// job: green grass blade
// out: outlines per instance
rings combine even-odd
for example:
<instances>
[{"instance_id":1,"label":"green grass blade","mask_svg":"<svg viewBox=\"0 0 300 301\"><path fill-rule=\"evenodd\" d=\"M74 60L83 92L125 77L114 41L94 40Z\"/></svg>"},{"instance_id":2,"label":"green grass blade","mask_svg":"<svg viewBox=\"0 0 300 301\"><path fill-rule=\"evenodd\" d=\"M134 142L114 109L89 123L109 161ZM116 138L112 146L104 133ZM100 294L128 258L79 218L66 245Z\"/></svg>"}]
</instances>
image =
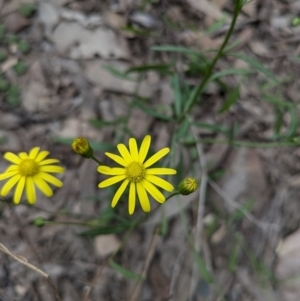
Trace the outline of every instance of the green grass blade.
<instances>
[{"instance_id":1,"label":"green grass blade","mask_svg":"<svg viewBox=\"0 0 300 301\"><path fill-rule=\"evenodd\" d=\"M141 276L123 267L111 259L110 258L109 263L110 267L117 271L118 272L126 278L129 279L133 279L141 281L144 280Z\"/></svg>"},{"instance_id":2,"label":"green grass blade","mask_svg":"<svg viewBox=\"0 0 300 301\"><path fill-rule=\"evenodd\" d=\"M239 97L240 93L240 86L236 86L232 91L231 90L227 98L223 104L220 110L219 109L219 113L223 113L229 110L232 105L236 103Z\"/></svg>"}]
</instances>

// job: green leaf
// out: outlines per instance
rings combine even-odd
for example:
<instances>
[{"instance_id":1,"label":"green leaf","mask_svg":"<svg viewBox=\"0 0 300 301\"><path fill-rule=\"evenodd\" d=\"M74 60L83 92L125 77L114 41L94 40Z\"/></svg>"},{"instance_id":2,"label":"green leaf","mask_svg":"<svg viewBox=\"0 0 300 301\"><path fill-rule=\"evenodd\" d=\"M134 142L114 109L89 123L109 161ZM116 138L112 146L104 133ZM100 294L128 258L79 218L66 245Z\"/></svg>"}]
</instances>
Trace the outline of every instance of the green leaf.
<instances>
[{"instance_id":1,"label":"green leaf","mask_svg":"<svg viewBox=\"0 0 300 301\"><path fill-rule=\"evenodd\" d=\"M27 65L24 63L26 62L20 61L15 65L14 64L13 68L16 74L20 76L25 74L27 71Z\"/></svg>"},{"instance_id":2,"label":"green leaf","mask_svg":"<svg viewBox=\"0 0 300 301\"><path fill-rule=\"evenodd\" d=\"M21 40L17 45L19 50L23 53L26 54L30 52L31 48L30 44L26 41L25 40Z\"/></svg>"},{"instance_id":3,"label":"green leaf","mask_svg":"<svg viewBox=\"0 0 300 301\"><path fill-rule=\"evenodd\" d=\"M185 47L180 46L168 45L165 45L161 46L155 46L151 47L151 50L156 51L167 52L171 52L182 53L187 54L193 56L202 56L201 54L195 51Z\"/></svg>"},{"instance_id":4,"label":"green leaf","mask_svg":"<svg viewBox=\"0 0 300 301\"><path fill-rule=\"evenodd\" d=\"M231 215L230 218L230 222L236 222L244 218L245 214L246 213L250 212L253 207L255 203L253 200L248 200L250 201L247 201L243 204L242 204L240 208L235 210Z\"/></svg>"},{"instance_id":5,"label":"green leaf","mask_svg":"<svg viewBox=\"0 0 300 301\"><path fill-rule=\"evenodd\" d=\"M227 98L223 104L220 110L219 109L219 113L223 113L229 110L232 105L238 100L240 92L240 86L236 86L232 91L231 90Z\"/></svg>"},{"instance_id":6,"label":"green leaf","mask_svg":"<svg viewBox=\"0 0 300 301\"><path fill-rule=\"evenodd\" d=\"M224 70L215 73L210 77L210 81L213 81L220 78L221 77L231 75L248 75L252 73L253 73L253 71L248 69L232 68Z\"/></svg>"},{"instance_id":7,"label":"green leaf","mask_svg":"<svg viewBox=\"0 0 300 301\"><path fill-rule=\"evenodd\" d=\"M172 78L171 81L171 85L173 89L174 93L174 101L175 113L178 118L181 114L182 103L182 99L180 83L179 77L176 73Z\"/></svg>"},{"instance_id":8,"label":"green leaf","mask_svg":"<svg viewBox=\"0 0 300 301\"><path fill-rule=\"evenodd\" d=\"M102 68L106 70L110 73L116 77L126 80L136 82L136 79L133 79L126 74L126 72L123 72L117 69L112 66L108 65L103 65Z\"/></svg>"},{"instance_id":9,"label":"green leaf","mask_svg":"<svg viewBox=\"0 0 300 301\"><path fill-rule=\"evenodd\" d=\"M123 117L119 118L117 119L119 120L111 121L106 121L98 119L93 119L89 121L91 125L97 128L101 128L109 126L115 126L120 124L124 124L127 120L127 118Z\"/></svg>"},{"instance_id":10,"label":"green leaf","mask_svg":"<svg viewBox=\"0 0 300 301\"><path fill-rule=\"evenodd\" d=\"M177 140L184 136L186 136L188 132L190 125L189 121L186 117L183 122L179 125L178 129L175 134Z\"/></svg>"},{"instance_id":11,"label":"green leaf","mask_svg":"<svg viewBox=\"0 0 300 301\"><path fill-rule=\"evenodd\" d=\"M222 28L223 25L225 25L227 17L223 17L217 21L210 26L205 32L206 35L208 35L212 34L221 28Z\"/></svg>"},{"instance_id":12,"label":"green leaf","mask_svg":"<svg viewBox=\"0 0 300 301\"><path fill-rule=\"evenodd\" d=\"M221 133L227 136L229 132L229 128L227 127L216 124L212 124L201 122L193 122L192 124L197 127L201 128L205 128L217 133Z\"/></svg>"},{"instance_id":13,"label":"green leaf","mask_svg":"<svg viewBox=\"0 0 300 301\"><path fill-rule=\"evenodd\" d=\"M236 57L244 61L259 71L263 74L268 77L274 81L278 82L278 80L272 72L261 64L260 62L244 54L232 53L226 55Z\"/></svg>"},{"instance_id":14,"label":"green leaf","mask_svg":"<svg viewBox=\"0 0 300 301\"><path fill-rule=\"evenodd\" d=\"M159 112L154 109L150 108L151 107L147 107L140 101L135 101L133 105L139 108L147 114L149 115L165 121L170 121L171 119L171 118L162 113Z\"/></svg>"},{"instance_id":15,"label":"green leaf","mask_svg":"<svg viewBox=\"0 0 300 301\"><path fill-rule=\"evenodd\" d=\"M139 275L123 267L111 259L109 261L109 265L118 272L126 278L131 279L140 280L138 281L143 281L144 279Z\"/></svg>"},{"instance_id":16,"label":"green leaf","mask_svg":"<svg viewBox=\"0 0 300 301\"><path fill-rule=\"evenodd\" d=\"M151 64L149 65L145 65L134 67L128 69L125 74L136 73L143 73L151 71L155 71L162 74L170 74L172 73L171 69L172 65L168 64Z\"/></svg>"},{"instance_id":17,"label":"green leaf","mask_svg":"<svg viewBox=\"0 0 300 301\"><path fill-rule=\"evenodd\" d=\"M7 93L5 100L8 105L14 108L19 106L21 103L21 91L19 87L15 85L11 85L8 90Z\"/></svg>"},{"instance_id":18,"label":"green leaf","mask_svg":"<svg viewBox=\"0 0 300 301\"><path fill-rule=\"evenodd\" d=\"M113 234L117 233L121 233L127 230L129 228L122 225L117 225L115 226L106 226L96 227L92 229L79 233L80 236L85 236L94 237L100 235Z\"/></svg>"},{"instance_id":19,"label":"green leaf","mask_svg":"<svg viewBox=\"0 0 300 301\"><path fill-rule=\"evenodd\" d=\"M234 272L236 270L238 263L240 250L239 243L236 241L232 247L229 254L229 258L228 267L231 272Z\"/></svg>"},{"instance_id":20,"label":"green leaf","mask_svg":"<svg viewBox=\"0 0 300 301\"><path fill-rule=\"evenodd\" d=\"M21 15L27 18L30 18L37 10L37 5L33 3L27 3L29 4L24 4L20 7L19 11Z\"/></svg>"}]
</instances>

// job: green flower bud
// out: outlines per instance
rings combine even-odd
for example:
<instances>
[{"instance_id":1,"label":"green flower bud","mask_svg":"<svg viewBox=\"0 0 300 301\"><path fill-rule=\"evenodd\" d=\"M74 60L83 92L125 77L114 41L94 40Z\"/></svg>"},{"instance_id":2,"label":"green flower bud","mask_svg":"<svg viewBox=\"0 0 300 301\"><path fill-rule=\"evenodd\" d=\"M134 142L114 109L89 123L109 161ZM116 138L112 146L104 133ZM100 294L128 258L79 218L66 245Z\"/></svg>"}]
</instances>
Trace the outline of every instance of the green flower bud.
<instances>
[{"instance_id":1,"label":"green flower bud","mask_svg":"<svg viewBox=\"0 0 300 301\"><path fill-rule=\"evenodd\" d=\"M188 195L192 193L197 190L198 184L195 178L187 177L180 182L178 186L178 190L181 195Z\"/></svg>"},{"instance_id":2,"label":"green flower bud","mask_svg":"<svg viewBox=\"0 0 300 301\"><path fill-rule=\"evenodd\" d=\"M91 158L93 155L93 150L90 145L87 139L83 137L75 138L72 144L72 148L74 152L81 155L82 157L87 158Z\"/></svg>"},{"instance_id":3,"label":"green flower bud","mask_svg":"<svg viewBox=\"0 0 300 301\"><path fill-rule=\"evenodd\" d=\"M34 225L37 227L43 227L46 223L45 219L42 217L37 217L34 221Z\"/></svg>"}]
</instances>

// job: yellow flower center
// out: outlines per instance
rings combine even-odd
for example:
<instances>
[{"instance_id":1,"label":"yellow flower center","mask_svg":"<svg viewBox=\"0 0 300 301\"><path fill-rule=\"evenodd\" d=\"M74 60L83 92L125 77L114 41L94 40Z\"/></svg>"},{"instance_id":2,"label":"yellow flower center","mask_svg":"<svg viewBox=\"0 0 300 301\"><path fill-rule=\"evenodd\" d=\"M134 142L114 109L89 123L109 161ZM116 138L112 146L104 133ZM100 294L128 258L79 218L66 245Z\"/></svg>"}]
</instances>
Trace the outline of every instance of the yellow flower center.
<instances>
[{"instance_id":1,"label":"yellow flower center","mask_svg":"<svg viewBox=\"0 0 300 301\"><path fill-rule=\"evenodd\" d=\"M32 159L24 159L19 165L19 173L23 176L32 176L36 175L39 171L39 165Z\"/></svg>"},{"instance_id":2,"label":"yellow flower center","mask_svg":"<svg viewBox=\"0 0 300 301\"><path fill-rule=\"evenodd\" d=\"M129 181L134 182L138 182L142 180L145 176L145 169L143 165L143 164L136 162L132 162L125 168L126 170L126 176Z\"/></svg>"}]
</instances>

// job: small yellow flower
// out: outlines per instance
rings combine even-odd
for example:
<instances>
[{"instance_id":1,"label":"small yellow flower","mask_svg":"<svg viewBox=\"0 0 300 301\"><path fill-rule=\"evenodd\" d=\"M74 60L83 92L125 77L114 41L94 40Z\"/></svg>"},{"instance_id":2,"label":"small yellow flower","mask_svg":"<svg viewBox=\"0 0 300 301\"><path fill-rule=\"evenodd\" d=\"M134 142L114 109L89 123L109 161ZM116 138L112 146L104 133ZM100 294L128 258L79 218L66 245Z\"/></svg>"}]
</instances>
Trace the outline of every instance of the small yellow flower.
<instances>
[{"instance_id":1,"label":"small yellow flower","mask_svg":"<svg viewBox=\"0 0 300 301\"><path fill-rule=\"evenodd\" d=\"M119 167L111 168L107 166L101 165L98 168L98 172L112 177L99 183L98 188L104 188L119 182L123 181L113 198L111 205L115 207L126 188L129 184L129 215L134 213L136 202L136 193L137 193L142 209L146 212L150 212L150 204L147 192L159 203L163 203L165 199L164 195L155 187L157 186L165 190L170 192L174 190L174 187L168 182L155 175L172 175L176 174L176 170L169 168L148 168L170 152L170 148L164 148L145 161L151 142L151 138L148 134L143 140L139 152L137 146L136 139L132 138L129 139L129 151L124 144L118 144L117 147L121 155L120 156L110 153L104 153L110 158L123 167Z\"/></svg>"},{"instance_id":2,"label":"small yellow flower","mask_svg":"<svg viewBox=\"0 0 300 301\"><path fill-rule=\"evenodd\" d=\"M34 204L36 201L36 192L35 185L48 197L52 197L53 192L48 183L50 183L58 187L62 187L63 183L49 173L64 173L64 168L52 164L60 162L56 159L45 159L49 154L48 150L39 152L40 148L35 146L28 154L26 152L22 152L17 155L10 152L4 153L4 158L14 164L8 167L4 173L0 174L0 180L10 179L6 182L1 191L1 196L6 196L15 185L17 185L15 191L13 200L16 205L20 202L23 191L25 187L27 197L29 204Z\"/></svg>"},{"instance_id":3,"label":"small yellow flower","mask_svg":"<svg viewBox=\"0 0 300 301\"><path fill-rule=\"evenodd\" d=\"M81 137L74 139L74 140L71 147L72 147L73 151L79 154L85 158L91 158L93 155L93 150L90 145L87 139L83 137Z\"/></svg>"},{"instance_id":4,"label":"small yellow flower","mask_svg":"<svg viewBox=\"0 0 300 301\"><path fill-rule=\"evenodd\" d=\"M187 177L180 182L178 186L178 190L181 195L188 195L192 193L197 190L198 184L195 178Z\"/></svg>"}]
</instances>

